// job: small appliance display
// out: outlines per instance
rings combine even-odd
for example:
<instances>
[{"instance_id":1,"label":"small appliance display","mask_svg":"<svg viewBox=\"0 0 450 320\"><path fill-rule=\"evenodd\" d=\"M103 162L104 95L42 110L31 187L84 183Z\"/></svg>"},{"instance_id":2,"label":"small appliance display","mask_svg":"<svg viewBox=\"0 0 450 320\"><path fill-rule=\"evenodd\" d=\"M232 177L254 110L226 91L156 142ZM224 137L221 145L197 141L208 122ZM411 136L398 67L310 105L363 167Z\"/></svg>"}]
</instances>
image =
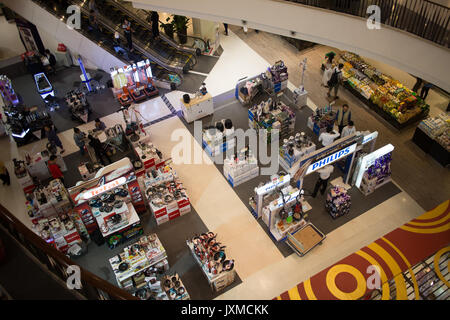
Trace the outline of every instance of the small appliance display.
<instances>
[{"instance_id":1,"label":"small appliance display","mask_svg":"<svg viewBox=\"0 0 450 320\"><path fill-rule=\"evenodd\" d=\"M222 245L222 243L218 241L217 235L212 232L207 232L200 235L196 235L186 241L187 244L196 262L198 263L210 286L213 291L220 291L234 282L236 273L234 267L236 262L227 255L225 250L226 246Z\"/></svg>"},{"instance_id":2,"label":"small appliance display","mask_svg":"<svg viewBox=\"0 0 450 320\"><path fill-rule=\"evenodd\" d=\"M334 186L336 187L332 187L327 195L326 206L328 212L334 219L349 213L351 205L351 198L347 191L344 187L338 186Z\"/></svg>"}]
</instances>

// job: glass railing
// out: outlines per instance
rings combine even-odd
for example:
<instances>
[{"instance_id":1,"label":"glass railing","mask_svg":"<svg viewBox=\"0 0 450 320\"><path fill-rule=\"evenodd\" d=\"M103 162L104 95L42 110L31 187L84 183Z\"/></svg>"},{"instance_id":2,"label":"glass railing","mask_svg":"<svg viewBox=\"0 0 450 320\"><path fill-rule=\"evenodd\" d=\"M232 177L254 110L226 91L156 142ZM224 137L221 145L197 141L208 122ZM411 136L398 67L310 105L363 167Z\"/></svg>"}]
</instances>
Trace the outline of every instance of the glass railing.
<instances>
[{"instance_id":1,"label":"glass railing","mask_svg":"<svg viewBox=\"0 0 450 320\"><path fill-rule=\"evenodd\" d=\"M369 6L375 5L379 7L381 12L381 23L413 34L442 46L449 47L449 38L450 8L444 6L431 1L421 0L284 0L310 6L317 7L364 18L369 18L372 14L372 12L367 13Z\"/></svg>"}]
</instances>

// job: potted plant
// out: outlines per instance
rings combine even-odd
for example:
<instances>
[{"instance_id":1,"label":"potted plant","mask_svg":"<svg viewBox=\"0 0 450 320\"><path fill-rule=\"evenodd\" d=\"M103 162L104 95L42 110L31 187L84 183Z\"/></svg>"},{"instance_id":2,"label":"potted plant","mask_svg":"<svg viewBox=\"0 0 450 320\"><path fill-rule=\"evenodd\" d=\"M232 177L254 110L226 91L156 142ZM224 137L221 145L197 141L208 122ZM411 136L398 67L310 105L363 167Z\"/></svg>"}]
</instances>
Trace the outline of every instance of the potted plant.
<instances>
[{"instance_id":1,"label":"potted plant","mask_svg":"<svg viewBox=\"0 0 450 320\"><path fill-rule=\"evenodd\" d=\"M190 19L184 16L176 15L173 16L173 21L175 29L177 33L179 40L181 44L185 44L187 41L187 30L189 23Z\"/></svg>"},{"instance_id":2,"label":"potted plant","mask_svg":"<svg viewBox=\"0 0 450 320\"><path fill-rule=\"evenodd\" d=\"M173 39L174 37L174 21L170 21L169 23L170 17L167 17L166 22L167 23L161 23L161 27L163 28L164 32L169 38Z\"/></svg>"}]
</instances>

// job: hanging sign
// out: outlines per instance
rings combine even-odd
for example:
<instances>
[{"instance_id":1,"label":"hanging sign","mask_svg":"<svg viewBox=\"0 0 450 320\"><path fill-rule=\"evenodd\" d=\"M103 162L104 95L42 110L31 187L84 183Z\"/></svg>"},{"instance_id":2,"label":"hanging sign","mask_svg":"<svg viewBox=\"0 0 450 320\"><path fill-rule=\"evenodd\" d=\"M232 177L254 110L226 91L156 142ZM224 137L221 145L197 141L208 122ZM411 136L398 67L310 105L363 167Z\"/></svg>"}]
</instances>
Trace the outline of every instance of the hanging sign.
<instances>
[{"instance_id":1,"label":"hanging sign","mask_svg":"<svg viewBox=\"0 0 450 320\"><path fill-rule=\"evenodd\" d=\"M352 145L338 151L314 163L308 167L306 174L307 175L318 170L323 167L330 164L335 162L353 153L356 149L357 144L356 143Z\"/></svg>"},{"instance_id":2,"label":"hanging sign","mask_svg":"<svg viewBox=\"0 0 450 320\"><path fill-rule=\"evenodd\" d=\"M85 192L82 197L83 199L87 200L96 196L103 193L122 185L126 182L126 177L122 177L120 178L96 188Z\"/></svg>"}]
</instances>

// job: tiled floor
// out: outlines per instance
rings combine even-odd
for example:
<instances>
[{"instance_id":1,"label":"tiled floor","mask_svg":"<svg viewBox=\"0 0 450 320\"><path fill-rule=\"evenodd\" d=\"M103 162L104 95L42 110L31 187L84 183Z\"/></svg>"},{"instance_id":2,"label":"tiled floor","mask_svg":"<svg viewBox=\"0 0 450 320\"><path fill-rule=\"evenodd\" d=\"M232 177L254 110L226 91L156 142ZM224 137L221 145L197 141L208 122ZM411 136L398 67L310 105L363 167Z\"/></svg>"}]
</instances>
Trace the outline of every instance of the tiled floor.
<instances>
[{"instance_id":1,"label":"tiled floor","mask_svg":"<svg viewBox=\"0 0 450 320\"><path fill-rule=\"evenodd\" d=\"M284 258L248 211L246 207L223 178L221 173L212 163L196 164L179 163L174 166L187 189L193 206L209 229L218 233L222 242L226 244L230 256L236 260L236 269L243 283L222 295L217 299L271 299L285 290L306 279L326 267L424 212L423 208L406 193L402 192L329 234L325 242L302 259L294 255ZM206 80L208 90L214 96L234 88L236 81L243 76L251 76L263 71L270 64L231 31L229 36L223 38L222 44L224 51L216 65ZM27 151L36 150L46 142L42 141L24 147L19 150L8 138L1 138L0 143L0 160L5 162L12 176L12 186L6 187L0 186L0 202L23 221L28 224L24 203L24 197L13 175L11 159ZM148 127L153 142L165 154L175 158L175 146L179 146L175 133L179 133L189 142L191 154L188 158L192 159L193 149L204 153L177 116ZM391 139L395 134L367 112L367 123L373 123L380 128L380 144ZM68 154L77 151L72 138L72 130L70 130L59 134ZM122 113L115 113L103 119L107 126L117 123L123 123ZM160 100L154 98L154 104L150 103L147 108L149 117L159 108L165 109ZM179 93L172 93L169 99L175 108ZM295 84L297 77L294 67L290 73L291 79ZM442 170L432 174L432 180L437 174L442 179L446 176ZM324 90L309 83L310 92ZM80 127L84 130L93 127L92 122ZM402 157L403 148L398 147L397 159ZM424 159L424 166L431 166L430 171L436 168ZM415 188L423 188L420 181L413 182L420 185ZM275 53L281 56L282 47ZM403 175L396 174L394 180ZM280 56L269 61L284 58ZM403 181L397 181L403 187Z\"/></svg>"},{"instance_id":2,"label":"tiled floor","mask_svg":"<svg viewBox=\"0 0 450 320\"><path fill-rule=\"evenodd\" d=\"M393 144L395 148L393 155L392 170L392 177L407 193L425 209L429 210L448 199L450 187L450 170L443 167L430 156L426 154L411 141L414 134L415 126L398 131L363 104L348 91L341 88L338 94L340 98L336 105L348 103L351 109L356 128L379 132L377 147L381 147L389 143ZM248 45L259 55L271 63L281 59L285 62L288 68L290 82L296 86L300 86L301 76L299 62L308 57L308 65L305 77L305 87L309 94L309 98L319 106L324 106L329 103L326 95L327 89L321 86L322 76L320 72L320 67L326 53L332 50L338 54L338 49L323 46L319 46L300 52L286 41L276 35L263 32L255 33L252 29L245 35L241 28L232 25L231 29ZM374 63L382 71L401 81L410 88L414 86L415 80L412 76L402 71L380 63ZM431 107L431 114L436 114L447 107L449 99L431 90L427 102ZM366 59L372 63L374 60Z\"/></svg>"}]
</instances>

